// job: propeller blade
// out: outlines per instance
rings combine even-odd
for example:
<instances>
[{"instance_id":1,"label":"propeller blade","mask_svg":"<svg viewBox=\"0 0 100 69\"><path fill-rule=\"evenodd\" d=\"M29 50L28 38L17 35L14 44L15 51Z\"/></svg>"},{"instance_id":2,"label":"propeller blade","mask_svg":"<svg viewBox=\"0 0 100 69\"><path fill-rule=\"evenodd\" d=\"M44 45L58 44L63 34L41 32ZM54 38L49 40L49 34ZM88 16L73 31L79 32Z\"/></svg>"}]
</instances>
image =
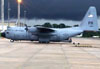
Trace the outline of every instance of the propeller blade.
<instances>
[{"instance_id":1,"label":"propeller blade","mask_svg":"<svg viewBox=\"0 0 100 69\"><path fill-rule=\"evenodd\" d=\"M25 30L28 31L28 27L26 23L25 26L26 27Z\"/></svg>"}]
</instances>

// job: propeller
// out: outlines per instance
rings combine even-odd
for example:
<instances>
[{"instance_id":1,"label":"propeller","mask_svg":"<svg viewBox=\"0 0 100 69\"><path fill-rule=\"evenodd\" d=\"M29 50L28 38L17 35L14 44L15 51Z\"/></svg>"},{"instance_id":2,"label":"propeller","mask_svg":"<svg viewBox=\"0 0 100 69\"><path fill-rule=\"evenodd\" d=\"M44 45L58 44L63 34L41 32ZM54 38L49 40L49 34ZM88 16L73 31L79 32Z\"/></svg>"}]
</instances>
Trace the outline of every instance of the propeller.
<instances>
[{"instance_id":1,"label":"propeller","mask_svg":"<svg viewBox=\"0 0 100 69\"><path fill-rule=\"evenodd\" d=\"M25 28L26 26L25 30L28 31L29 30L27 24L25 24Z\"/></svg>"}]
</instances>

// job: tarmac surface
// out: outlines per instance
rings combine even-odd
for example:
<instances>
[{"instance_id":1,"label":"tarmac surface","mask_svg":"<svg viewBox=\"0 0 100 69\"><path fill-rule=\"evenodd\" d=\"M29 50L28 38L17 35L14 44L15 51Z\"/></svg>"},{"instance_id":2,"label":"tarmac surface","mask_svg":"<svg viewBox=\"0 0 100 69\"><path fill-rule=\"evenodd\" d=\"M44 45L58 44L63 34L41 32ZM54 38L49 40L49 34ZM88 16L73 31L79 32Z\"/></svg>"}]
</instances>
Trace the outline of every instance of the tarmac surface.
<instances>
[{"instance_id":1,"label":"tarmac surface","mask_svg":"<svg viewBox=\"0 0 100 69\"><path fill-rule=\"evenodd\" d=\"M72 44L64 42L56 43L44 44L40 44L37 42L24 41L11 43L10 44L9 40L5 39L1 39L0 37L0 69L100 69L100 41L99 39L95 39L89 38L90 39L84 38L73 38L73 41L77 43L79 42L81 44L78 46L76 46Z\"/></svg>"}]
</instances>

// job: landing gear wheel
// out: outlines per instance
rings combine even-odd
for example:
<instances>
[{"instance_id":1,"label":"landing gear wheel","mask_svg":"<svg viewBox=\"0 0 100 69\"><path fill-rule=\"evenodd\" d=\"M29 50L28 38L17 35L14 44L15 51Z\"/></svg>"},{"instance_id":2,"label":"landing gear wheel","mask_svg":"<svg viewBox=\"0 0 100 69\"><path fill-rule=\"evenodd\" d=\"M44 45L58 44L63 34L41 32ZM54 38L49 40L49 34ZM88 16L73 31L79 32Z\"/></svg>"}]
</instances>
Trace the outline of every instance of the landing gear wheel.
<instances>
[{"instance_id":1,"label":"landing gear wheel","mask_svg":"<svg viewBox=\"0 0 100 69\"><path fill-rule=\"evenodd\" d=\"M35 40L30 40L32 42Z\"/></svg>"},{"instance_id":2,"label":"landing gear wheel","mask_svg":"<svg viewBox=\"0 0 100 69\"><path fill-rule=\"evenodd\" d=\"M51 43L49 41L45 42L41 41L38 42L41 43L47 43L45 44Z\"/></svg>"},{"instance_id":3,"label":"landing gear wheel","mask_svg":"<svg viewBox=\"0 0 100 69\"><path fill-rule=\"evenodd\" d=\"M14 40L10 40L10 42L14 42Z\"/></svg>"},{"instance_id":4,"label":"landing gear wheel","mask_svg":"<svg viewBox=\"0 0 100 69\"><path fill-rule=\"evenodd\" d=\"M50 41L46 42L47 44L51 42L48 42Z\"/></svg>"},{"instance_id":5,"label":"landing gear wheel","mask_svg":"<svg viewBox=\"0 0 100 69\"><path fill-rule=\"evenodd\" d=\"M72 43L72 39L70 38L69 37L69 42Z\"/></svg>"}]
</instances>

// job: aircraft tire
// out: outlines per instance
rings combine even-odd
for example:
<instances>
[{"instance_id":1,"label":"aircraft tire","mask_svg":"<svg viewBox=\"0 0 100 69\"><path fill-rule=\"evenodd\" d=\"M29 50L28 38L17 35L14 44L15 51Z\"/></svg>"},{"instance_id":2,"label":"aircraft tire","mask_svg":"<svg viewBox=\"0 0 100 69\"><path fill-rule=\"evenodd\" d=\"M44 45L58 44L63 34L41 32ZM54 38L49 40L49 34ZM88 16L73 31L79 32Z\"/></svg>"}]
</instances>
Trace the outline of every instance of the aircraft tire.
<instances>
[{"instance_id":1,"label":"aircraft tire","mask_svg":"<svg viewBox=\"0 0 100 69\"><path fill-rule=\"evenodd\" d=\"M10 42L14 42L14 40L10 40Z\"/></svg>"},{"instance_id":2,"label":"aircraft tire","mask_svg":"<svg viewBox=\"0 0 100 69\"><path fill-rule=\"evenodd\" d=\"M47 44L51 42L48 42L50 41L46 42Z\"/></svg>"},{"instance_id":3,"label":"aircraft tire","mask_svg":"<svg viewBox=\"0 0 100 69\"><path fill-rule=\"evenodd\" d=\"M51 42L45 42L39 41L39 43L46 43L47 44Z\"/></svg>"}]
</instances>

